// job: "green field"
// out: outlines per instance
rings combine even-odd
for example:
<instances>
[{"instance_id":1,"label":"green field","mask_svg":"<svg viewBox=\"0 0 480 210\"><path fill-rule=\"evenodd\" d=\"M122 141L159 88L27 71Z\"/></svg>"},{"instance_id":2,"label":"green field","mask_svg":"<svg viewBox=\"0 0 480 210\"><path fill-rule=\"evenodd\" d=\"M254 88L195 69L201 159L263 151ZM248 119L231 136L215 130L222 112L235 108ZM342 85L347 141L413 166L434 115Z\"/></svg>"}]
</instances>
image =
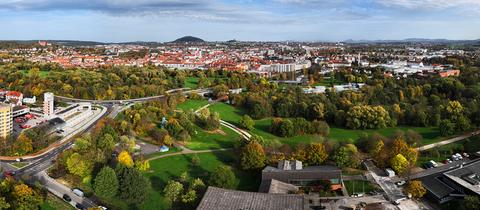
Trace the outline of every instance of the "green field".
<instances>
[{"instance_id":1,"label":"green field","mask_svg":"<svg viewBox=\"0 0 480 210\"><path fill-rule=\"evenodd\" d=\"M192 137L190 142L187 142L186 147L193 150L203 150L212 149L229 148L233 148L235 143L240 139L240 135L235 132L227 127L221 126L220 130L213 132L208 132L204 130L197 126L195 126L195 133L190 137Z\"/></svg>"},{"instance_id":2,"label":"green field","mask_svg":"<svg viewBox=\"0 0 480 210\"><path fill-rule=\"evenodd\" d=\"M39 74L40 77L43 78L47 77L49 73L49 71L40 71ZM31 70L21 70L22 73L28 76L30 76L30 72L29 71Z\"/></svg>"},{"instance_id":3,"label":"green field","mask_svg":"<svg viewBox=\"0 0 480 210\"><path fill-rule=\"evenodd\" d=\"M12 163L10 164L17 168L21 168L29 164L30 163L22 162L14 162L16 163Z\"/></svg>"},{"instance_id":4,"label":"green field","mask_svg":"<svg viewBox=\"0 0 480 210\"><path fill-rule=\"evenodd\" d=\"M423 136L423 140L420 145L432 144L431 143L437 142L443 139L440 135L439 130L435 127L417 127L401 126L397 126L399 127L394 127L379 129L357 130L353 130L349 129L333 127L330 128L330 133L329 138L335 140L343 140L350 139L354 141L359 138L362 133L365 133L370 135L376 132L384 136L391 136L395 131L400 130L405 131L412 130Z\"/></svg>"},{"instance_id":5,"label":"green field","mask_svg":"<svg viewBox=\"0 0 480 210\"><path fill-rule=\"evenodd\" d=\"M358 194L361 193L365 193L370 192L378 188L373 184L368 181L354 180L350 181L344 181L344 184L346 188L349 195L356 193Z\"/></svg>"},{"instance_id":6,"label":"green field","mask_svg":"<svg viewBox=\"0 0 480 210\"><path fill-rule=\"evenodd\" d=\"M194 100L190 99L182 103L177 105L177 108L184 111L192 110L195 111L200 108L208 104L208 101L206 100Z\"/></svg>"},{"instance_id":7,"label":"green field","mask_svg":"<svg viewBox=\"0 0 480 210\"><path fill-rule=\"evenodd\" d=\"M168 203L163 196L163 189L168 181L178 179L181 173L187 171L192 178L201 178L206 183L208 180L210 174L217 166L226 165L232 166L236 165L236 154L231 151L224 151L220 152L197 154L200 160L200 161L198 166L192 166L191 159L196 154L174 156L150 161L151 168L150 172L145 172L144 175L150 179L153 188L147 193L149 194L147 200L141 205L137 207L129 206L124 202L117 199L109 202L119 209L161 210L171 209ZM236 189L247 191L256 191L260 182L260 178L258 175L245 172L234 168L234 170L236 177Z\"/></svg>"},{"instance_id":8,"label":"green field","mask_svg":"<svg viewBox=\"0 0 480 210\"><path fill-rule=\"evenodd\" d=\"M192 89L197 87L199 79L198 77L188 77L186 78L185 79L185 87L189 88L193 88Z\"/></svg>"},{"instance_id":9,"label":"green field","mask_svg":"<svg viewBox=\"0 0 480 210\"><path fill-rule=\"evenodd\" d=\"M392 135L395 131L400 130L404 131L413 130L420 134L423 138L422 145L433 143L442 139L436 127L412 127L400 126L398 127L387 128L381 129L355 130L333 127L330 128L330 134L327 138L338 141L350 139L354 141L360 137L362 133L372 134L376 132L382 135L387 136ZM267 118L260 120L255 120L255 129L251 133L261 136L266 139L277 139L284 143L295 145L299 143L308 143L322 140L322 137L314 135L305 135L285 138L279 137L269 133L269 128L271 124L271 118ZM217 103L208 108L212 111L219 112L222 119L226 121L237 125L245 112L227 104L223 103Z\"/></svg>"}]
</instances>

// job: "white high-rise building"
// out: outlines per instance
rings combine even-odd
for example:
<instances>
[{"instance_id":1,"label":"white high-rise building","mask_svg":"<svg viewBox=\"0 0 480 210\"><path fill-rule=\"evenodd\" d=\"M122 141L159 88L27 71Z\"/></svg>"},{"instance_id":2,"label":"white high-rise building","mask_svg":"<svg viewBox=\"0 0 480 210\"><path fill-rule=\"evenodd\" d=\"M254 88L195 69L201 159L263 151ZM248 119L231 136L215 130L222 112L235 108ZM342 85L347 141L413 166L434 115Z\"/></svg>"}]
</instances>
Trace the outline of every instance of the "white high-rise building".
<instances>
[{"instance_id":1,"label":"white high-rise building","mask_svg":"<svg viewBox=\"0 0 480 210\"><path fill-rule=\"evenodd\" d=\"M7 138L11 133L13 128L13 124L12 109L10 105L4 103L0 103L0 137L3 138Z\"/></svg>"},{"instance_id":2,"label":"white high-rise building","mask_svg":"<svg viewBox=\"0 0 480 210\"><path fill-rule=\"evenodd\" d=\"M50 118L54 113L54 94L50 92L48 92L44 94L44 99L43 110L45 118Z\"/></svg>"}]
</instances>

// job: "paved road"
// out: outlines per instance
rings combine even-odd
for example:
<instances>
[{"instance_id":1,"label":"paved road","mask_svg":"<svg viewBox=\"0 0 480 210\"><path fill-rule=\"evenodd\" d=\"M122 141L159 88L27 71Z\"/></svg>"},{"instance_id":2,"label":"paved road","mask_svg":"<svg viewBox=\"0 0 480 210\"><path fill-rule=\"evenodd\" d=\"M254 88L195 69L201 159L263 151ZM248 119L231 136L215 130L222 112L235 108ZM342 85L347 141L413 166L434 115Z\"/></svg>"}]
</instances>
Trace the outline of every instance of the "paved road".
<instances>
[{"instance_id":1,"label":"paved road","mask_svg":"<svg viewBox=\"0 0 480 210\"><path fill-rule=\"evenodd\" d=\"M93 203L90 199L83 197L77 196L79 195L74 194L70 188L58 182L54 179L48 176L45 171L42 171L32 176L32 180L35 182L39 182L40 183L50 192L58 197L62 199L63 195L67 195L73 200L67 203L71 204L70 205L74 206L78 203L82 204L85 208L95 207L98 206Z\"/></svg>"},{"instance_id":2,"label":"paved road","mask_svg":"<svg viewBox=\"0 0 480 210\"><path fill-rule=\"evenodd\" d=\"M60 99L61 101L70 102L88 102L98 104L119 104L128 103L143 102L155 100L165 97L165 95L160 95L156 96L153 96L140 98L121 100L98 100L80 99L61 96L55 96L56 99ZM202 95L206 93L210 93L211 91L210 89L206 89L188 90L191 88L178 88L176 89L172 89L165 92L166 94L171 93L179 91L184 91L184 94L193 93L191 92L196 92Z\"/></svg>"}]
</instances>

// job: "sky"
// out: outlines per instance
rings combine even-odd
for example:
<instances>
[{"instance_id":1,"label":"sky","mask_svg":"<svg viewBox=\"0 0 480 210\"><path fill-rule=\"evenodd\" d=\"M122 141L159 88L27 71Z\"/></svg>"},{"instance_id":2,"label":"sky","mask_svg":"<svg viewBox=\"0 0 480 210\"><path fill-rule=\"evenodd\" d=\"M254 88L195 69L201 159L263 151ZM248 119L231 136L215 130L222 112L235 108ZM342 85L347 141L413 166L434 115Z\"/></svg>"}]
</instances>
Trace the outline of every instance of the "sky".
<instances>
[{"instance_id":1,"label":"sky","mask_svg":"<svg viewBox=\"0 0 480 210\"><path fill-rule=\"evenodd\" d=\"M109 42L142 41L171 41L183 36L190 35L210 41L224 41L233 39L245 41L283 41L287 40L304 41L340 41L349 39L360 40L387 40L411 38L474 39L480 39L480 0L0 0L0 40L83 40Z\"/></svg>"}]
</instances>

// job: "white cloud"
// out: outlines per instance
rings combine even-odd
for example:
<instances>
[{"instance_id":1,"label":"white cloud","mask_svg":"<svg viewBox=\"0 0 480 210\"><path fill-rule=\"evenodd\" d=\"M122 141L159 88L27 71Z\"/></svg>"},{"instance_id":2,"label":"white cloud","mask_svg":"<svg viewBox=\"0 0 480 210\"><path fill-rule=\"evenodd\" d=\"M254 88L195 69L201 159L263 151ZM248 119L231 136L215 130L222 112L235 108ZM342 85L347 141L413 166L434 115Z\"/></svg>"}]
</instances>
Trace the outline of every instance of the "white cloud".
<instances>
[{"instance_id":1,"label":"white cloud","mask_svg":"<svg viewBox=\"0 0 480 210\"><path fill-rule=\"evenodd\" d=\"M480 0L374 0L378 3L384 6L391 7L397 7L409 9L434 9L439 10L451 8L480 8Z\"/></svg>"}]
</instances>

